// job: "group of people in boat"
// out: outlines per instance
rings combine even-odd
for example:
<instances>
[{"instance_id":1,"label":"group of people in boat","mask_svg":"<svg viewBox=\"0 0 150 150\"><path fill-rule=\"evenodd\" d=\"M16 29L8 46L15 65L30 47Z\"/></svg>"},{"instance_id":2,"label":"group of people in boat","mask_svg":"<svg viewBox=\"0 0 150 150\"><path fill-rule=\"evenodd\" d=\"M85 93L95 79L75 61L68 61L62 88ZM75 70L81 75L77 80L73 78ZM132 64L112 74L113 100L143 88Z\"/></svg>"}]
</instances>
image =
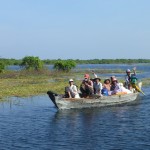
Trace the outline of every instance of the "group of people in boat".
<instances>
[{"instance_id":1,"label":"group of people in boat","mask_svg":"<svg viewBox=\"0 0 150 150\"><path fill-rule=\"evenodd\" d=\"M132 93L132 90L135 86L137 80L136 73L136 68L133 68L133 73L131 73L130 69L127 69L126 72L125 81L123 85L123 83L119 83L116 77L115 76L111 76L110 78L105 79L103 83L102 83L100 78L93 72L92 72L94 76L94 79L91 79L89 74L85 74L84 77L84 78L79 88L75 85L73 79L70 79L69 82L69 86L67 87L65 87L65 97L72 98L76 98L85 97L83 98L91 97L95 95L96 96L108 96L116 94L125 94Z\"/></svg>"}]
</instances>

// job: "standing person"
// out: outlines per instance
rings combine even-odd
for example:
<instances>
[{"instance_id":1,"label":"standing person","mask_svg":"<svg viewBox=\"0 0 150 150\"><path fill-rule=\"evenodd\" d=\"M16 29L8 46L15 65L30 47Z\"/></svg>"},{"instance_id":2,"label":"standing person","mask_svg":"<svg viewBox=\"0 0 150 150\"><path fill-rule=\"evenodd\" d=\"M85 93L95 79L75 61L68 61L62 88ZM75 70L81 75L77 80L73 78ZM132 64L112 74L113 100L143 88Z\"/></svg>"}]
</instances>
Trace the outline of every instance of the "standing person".
<instances>
[{"instance_id":1,"label":"standing person","mask_svg":"<svg viewBox=\"0 0 150 150\"><path fill-rule=\"evenodd\" d=\"M94 79L93 87L94 89L94 94L101 96L102 84L100 81L101 81L101 79L97 77Z\"/></svg>"},{"instance_id":2,"label":"standing person","mask_svg":"<svg viewBox=\"0 0 150 150\"><path fill-rule=\"evenodd\" d=\"M84 76L84 80L82 82L80 86L80 90L82 94L83 97L87 97L93 94L94 92L93 85L93 81L90 80L90 78L89 74L85 74Z\"/></svg>"},{"instance_id":3,"label":"standing person","mask_svg":"<svg viewBox=\"0 0 150 150\"><path fill-rule=\"evenodd\" d=\"M126 71L125 82L124 86L128 89L131 89L132 88L131 81L133 82L132 78L133 79L136 79L137 81L136 74L136 67L133 68L133 73L131 73L130 69L127 69Z\"/></svg>"},{"instance_id":4,"label":"standing person","mask_svg":"<svg viewBox=\"0 0 150 150\"><path fill-rule=\"evenodd\" d=\"M67 94L69 98L80 98L79 93L78 93L76 85L74 85L74 83L73 79L70 79L69 82L69 87L66 87L65 90L66 96Z\"/></svg>"}]
</instances>

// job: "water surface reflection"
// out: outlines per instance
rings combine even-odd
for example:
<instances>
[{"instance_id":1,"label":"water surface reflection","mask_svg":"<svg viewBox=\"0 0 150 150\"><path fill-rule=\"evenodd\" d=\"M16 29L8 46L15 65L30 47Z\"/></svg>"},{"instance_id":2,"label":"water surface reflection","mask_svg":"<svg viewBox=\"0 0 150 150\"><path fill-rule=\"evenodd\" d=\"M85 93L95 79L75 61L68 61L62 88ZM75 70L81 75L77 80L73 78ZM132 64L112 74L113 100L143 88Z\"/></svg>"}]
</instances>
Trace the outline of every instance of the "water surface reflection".
<instances>
[{"instance_id":1,"label":"water surface reflection","mask_svg":"<svg viewBox=\"0 0 150 150\"><path fill-rule=\"evenodd\" d=\"M149 149L150 147L149 141L150 141L149 133L150 131L150 118L149 120L150 112L150 101L149 88L145 88L144 91L147 96L141 96L141 98L135 102L120 106L86 109L75 109L69 110L57 111L47 95L44 95L26 98L19 98L13 97L7 101L0 103L0 145L4 150L11 149L29 149L33 150L38 149L48 149L52 150L57 149L66 150L75 149L85 149L89 150L94 149L94 150L105 149Z\"/></svg>"}]
</instances>

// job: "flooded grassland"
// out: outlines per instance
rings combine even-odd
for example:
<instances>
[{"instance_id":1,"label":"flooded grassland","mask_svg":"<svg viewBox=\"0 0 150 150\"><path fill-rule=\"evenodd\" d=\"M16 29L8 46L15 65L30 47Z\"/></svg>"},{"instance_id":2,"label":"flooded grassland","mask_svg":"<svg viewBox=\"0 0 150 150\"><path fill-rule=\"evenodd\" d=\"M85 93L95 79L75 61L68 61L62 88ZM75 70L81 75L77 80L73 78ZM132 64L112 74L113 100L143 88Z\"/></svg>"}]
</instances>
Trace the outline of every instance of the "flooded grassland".
<instances>
[{"instance_id":1,"label":"flooded grassland","mask_svg":"<svg viewBox=\"0 0 150 150\"><path fill-rule=\"evenodd\" d=\"M37 95L46 94L48 90L52 90L58 93L63 94L64 92L64 87L68 85L68 79L73 78L76 85L80 86L80 84L82 81L85 73L89 73L92 79L94 77L90 69L77 69L70 72L60 72L52 70L43 70L36 72L38 71L27 71L23 70L17 71L7 71L3 73L0 74L0 101L4 98L13 96L20 97L25 97ZM103 80L107 77L109 77L112 75L118 75L118 80L121 82L125 81L124 80L124 71L120 69L93 69L102 80L101 81L103 84ZM150 78L142 78L143 86L147 86L150 85ZM141 73L140 70L139 73Z\"/></svg>"}]
</instances>

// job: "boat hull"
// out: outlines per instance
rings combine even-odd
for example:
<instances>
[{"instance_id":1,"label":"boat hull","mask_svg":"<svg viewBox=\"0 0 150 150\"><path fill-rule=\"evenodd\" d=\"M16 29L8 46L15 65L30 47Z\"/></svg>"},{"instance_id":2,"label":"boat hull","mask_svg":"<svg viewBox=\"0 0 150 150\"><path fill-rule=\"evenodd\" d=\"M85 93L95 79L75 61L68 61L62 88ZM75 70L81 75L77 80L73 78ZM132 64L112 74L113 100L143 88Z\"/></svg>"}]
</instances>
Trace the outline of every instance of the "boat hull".
<instances>
[{"instance_id":1,"label":"boat hull","mask_svg":"<svg viewBox=\"0 0 150 150\"><path fill-rule=\"evenodd\" d=\"M119 95L108 96L104 96L97 98L78 98L80 99L74 98L63 98L62 95L59 95L50 91L47 92L47 93L52 101L56 107L56 108L60 109L64 109L81 108L79 109L84 108L100 107L109 106L118 105L128 103L136 100L139 94L140 93L134 93Z\"/></svg>"}]
</instances>

